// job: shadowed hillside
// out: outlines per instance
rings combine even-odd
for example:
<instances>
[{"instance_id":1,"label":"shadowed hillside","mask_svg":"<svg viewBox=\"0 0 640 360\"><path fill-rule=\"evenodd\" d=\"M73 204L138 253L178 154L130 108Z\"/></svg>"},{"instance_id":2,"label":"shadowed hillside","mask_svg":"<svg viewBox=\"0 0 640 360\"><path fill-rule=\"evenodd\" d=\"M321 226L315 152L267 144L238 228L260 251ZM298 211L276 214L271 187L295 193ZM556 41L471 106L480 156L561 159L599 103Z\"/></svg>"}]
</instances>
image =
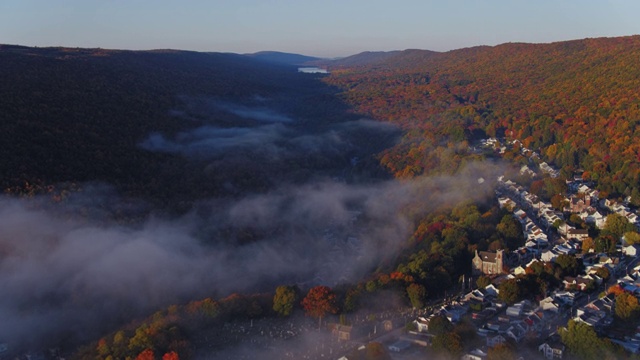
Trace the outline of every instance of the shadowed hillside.
<instances>
[{"instance_id":1,"label":"shadowed hillside","mask_svg":"<svg viewBox=\"0 0 640 360\"><path fill-rule=\"evenodd\" d=\"M0 97L0 134L3 146L0 152L0 186L10 193L27 194L50 191L50 185L91 181L113 184L126 195L142 197L162 206L187 208L193 199L263 190L284 179L295 183L311 176L343 174L352 156L362 156L360 145L379 147L378 143L363 144L375 130L365 129L366 137L362 137L358 126L336 129L337 124L359 118L346 113L346 107L334 95L337 91L319 82L317 76L297 73L296 67L268 63L233 54L203 53L168 50L146 51L126 51L95 49L37 48L4 45L0 47ZM318 139L335 130L343 138L331 143Z\"/></svg>"}]
</instances>

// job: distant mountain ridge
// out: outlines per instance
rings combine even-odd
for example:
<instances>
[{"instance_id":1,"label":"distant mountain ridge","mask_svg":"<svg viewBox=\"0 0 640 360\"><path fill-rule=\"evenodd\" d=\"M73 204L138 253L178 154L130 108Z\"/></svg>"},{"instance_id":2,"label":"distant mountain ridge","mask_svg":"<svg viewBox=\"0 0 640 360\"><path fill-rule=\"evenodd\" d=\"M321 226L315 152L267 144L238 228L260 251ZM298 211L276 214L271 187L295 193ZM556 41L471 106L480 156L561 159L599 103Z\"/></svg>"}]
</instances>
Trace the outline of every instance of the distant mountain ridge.
<instances>
[{"instance_id":1,"label":"distant mountain ridge","mask_svg":"<svg viewBox=\"0 0 640 360\"><path fill-rule=\"evenodd\" d=\"M255 53L249 54L244 55L258 60L275 63L291 65L303 65L310 62L321 60L321 58L292 53L288 53L275 51L263 51Z\"/></svg>"},{"instance_id":2,"label":"distant mountain ridge","mask_svg":"<svg viewBox=\"0 0 640 360\"><path fill-rule=\"evenodd\" d=\"M364 52L338 59L326 59L315 61L314 64L332 68L351 67L373 65L381 63L389 59L391 59L395 56L402 53L402 51L390 51L386 52L382 51L366 51Z\"/></svg>"}]
</instances>

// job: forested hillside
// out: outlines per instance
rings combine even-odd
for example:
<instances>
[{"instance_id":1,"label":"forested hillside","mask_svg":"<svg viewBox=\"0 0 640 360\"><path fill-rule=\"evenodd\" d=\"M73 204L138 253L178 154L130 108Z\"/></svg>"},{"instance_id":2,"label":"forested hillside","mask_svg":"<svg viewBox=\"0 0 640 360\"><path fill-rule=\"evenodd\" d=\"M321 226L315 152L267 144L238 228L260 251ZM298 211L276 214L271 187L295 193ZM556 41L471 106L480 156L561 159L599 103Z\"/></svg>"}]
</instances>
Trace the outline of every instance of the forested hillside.
<instances>
[{"instance_id":1,"label":"forested hillside","mask_svg":"<svg viewBox=\"0 0 640 360\"><path fill-rule=\"evenodd\" d=\"M145 199L160 206L187 209L194 199L264 190L286 178L290 182L303 181L311 176L332 175L350 166L350 157L363 155L357 148L362 145L377 147L381 145L370 142L371 127L347 126L336 128L336 124L359 119L346 113L346 106L334 97L337 90L324 85L315 75L299 74L294 66L272 64L240 55L166 50L150 51L125 51L96 49L36 48L2 45L0 49L0 142L0 185L5 192L24 195L47 192L64 184L93 181L114 185L124 195ZM316 139L334 131L343 142L329 143Z\"/></svg>"},{"instance_id":2,"label":"forested hillside","mask_svg":"<svg viewBox=\"0 0 640 360\"><path fill-rule=\"evenodd\" d=\"M638 202L640 144L636 139L637 124L640 120L640 62L640 36L590 39L547 44L528 44L512 43L491 47L476 47L441 53L416 50L404 51L374 66L359 66L346 69L336 66L327 82L343 87L345 99L360 111L381 119L395 122L410 130L402 143L381 158L386 166L401 177L412 177L429 171L440 165L437 153L453 149L452 144L478 137L506 135L521 140L525 147L541 151L544 158L567 170L582 167L591 179L597 180L600 188L614 195L633 194Z\"/></svg>"}]
</instances>

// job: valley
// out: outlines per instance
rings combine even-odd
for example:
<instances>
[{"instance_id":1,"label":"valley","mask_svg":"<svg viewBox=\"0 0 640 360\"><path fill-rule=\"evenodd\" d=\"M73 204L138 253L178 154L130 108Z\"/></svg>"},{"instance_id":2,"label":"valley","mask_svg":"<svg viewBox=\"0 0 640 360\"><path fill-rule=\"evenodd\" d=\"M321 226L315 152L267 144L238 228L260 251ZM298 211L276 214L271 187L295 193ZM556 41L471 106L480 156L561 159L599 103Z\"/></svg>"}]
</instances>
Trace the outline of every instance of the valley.
<instances>
[{"instance_id":1,"label":"valley","mask_svg":"<svg viewBox=\"0 0 640 360\"><path fill-rule=\"evenodd\" d=\"M640 148L634 136L640 116L638 92L640 37L632 36L537 44L512 43L440 52L421 50L364 53L334 61L274 52L246 55L165 50L146 51L0 46L0 139L0 183L5 193L0 202L0 288L7 290L0 300L0 358L135 359L270 358L407 359L426 357L457 358L501 351L512 357L539 358L559 347L576 358L635 358L638 351L635 330L640 314L636 248L640 241L637 210L640 205Z\"/></svg>"}]
</instances>

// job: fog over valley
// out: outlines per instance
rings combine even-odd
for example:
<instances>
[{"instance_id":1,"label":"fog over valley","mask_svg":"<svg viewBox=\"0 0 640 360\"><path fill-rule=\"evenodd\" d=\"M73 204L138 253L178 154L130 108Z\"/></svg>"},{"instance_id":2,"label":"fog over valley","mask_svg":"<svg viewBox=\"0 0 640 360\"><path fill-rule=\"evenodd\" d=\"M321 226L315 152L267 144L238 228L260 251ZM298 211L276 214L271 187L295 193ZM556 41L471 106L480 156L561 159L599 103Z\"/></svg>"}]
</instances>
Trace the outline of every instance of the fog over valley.
<instances>
[{"instance_id":1,"label":"fog over valley","mask_svg":"<svg viewBox=\"0 0 640 360\"><path fill-rule=\"evenodd\" d=\"M482 200L491 195L491 184L478 185L478 177L490 178L493 168L484 164L472 164L455 177L436 177L404 182L386 181L368 185L352 185L331 181L312 182L298 186L284 186L264 194L250 195L240 199L203 200L189 213L174 220L151 216L134 227L95 221L78 212L91 213L91 206L100 207L101 191L73 194L66 204L49 205L44 199L23 200L7 198L0 199L0 287L4 290L0 302L0 338L13 344L36 346L43 344L53 345L65 340L86 341L132 317L141 316L170 304L209 296L220 297L236 291L264 291L282 283L296 283L309 286L321 284L331 285L356 280L381 262L394 256L411 233L411 220L399 211L409 205L422 212L430 211L442 205L472 200ZM80 209L74 203L84 204Z\"/></svg>"}]
</instances>

